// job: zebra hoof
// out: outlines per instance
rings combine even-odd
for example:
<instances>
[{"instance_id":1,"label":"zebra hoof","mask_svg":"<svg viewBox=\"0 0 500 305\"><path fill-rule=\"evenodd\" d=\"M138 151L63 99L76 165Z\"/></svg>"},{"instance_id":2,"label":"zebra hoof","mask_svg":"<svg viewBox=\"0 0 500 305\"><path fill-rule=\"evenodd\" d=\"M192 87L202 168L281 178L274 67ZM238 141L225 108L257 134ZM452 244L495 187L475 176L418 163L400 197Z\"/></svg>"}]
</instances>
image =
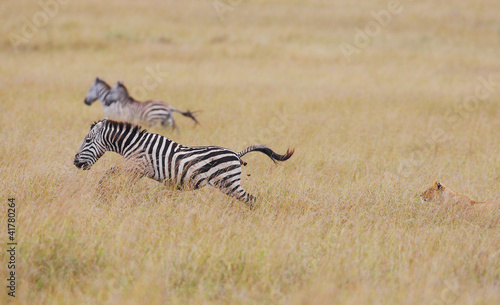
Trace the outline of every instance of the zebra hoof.
<instances>
[{"instance_id":1,"label":"zebra hoof","mask_svg":"<svg viewBox=\"0 0 500 305\"><path fill-rule=\"evenodd\" d=\"M256 202L251 202L247 203L247 205L252 212L254 210L258 207L257 206Z\"/></svg>"}]
</instances>

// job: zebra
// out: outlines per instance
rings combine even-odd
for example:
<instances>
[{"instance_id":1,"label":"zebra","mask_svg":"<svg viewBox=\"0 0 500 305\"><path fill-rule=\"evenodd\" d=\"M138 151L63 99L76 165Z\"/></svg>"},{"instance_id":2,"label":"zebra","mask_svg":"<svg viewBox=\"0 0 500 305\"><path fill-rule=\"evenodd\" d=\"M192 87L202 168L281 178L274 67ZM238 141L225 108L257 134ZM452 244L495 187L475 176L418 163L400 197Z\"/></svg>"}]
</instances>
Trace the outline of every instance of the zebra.
<instances>
[{"instance_id":1,"label":"zebra","mask_svg":"<svg viewBox=\"0 0 500 305\"><path fill-rule=\"evenodd\" d=\"M248 152L257 151L266 154L274 163L287 160L294 154L294 149L288 149L284 155L278 154L265 145L252 145L239 153L225 148L214 146L204 146L190 147L179 144L161 135L148 132L137 125L127 122L119 122L106 118L93 124L75 156L74 166L88 171L107 150L121 155L132 164L132 171L136 173L138 178L147 177L159 181L174 190L195 190L207 185L217 188L224 193L243 202L252 209L256 201L255 197L243 190L240 184L241 178L241 166L247 164L240 159Z\"/></svg>"},{"instance_id":2,"label":"zebra","mask_svg":"<svg viewBox=\"0 0 500 305\"><path fill-rule=\"evenodd\" d=\"M114 116L126 121L141 121L146 123L151 126L159 122L164 128L171 127L176 130L177 126L173 117L173 112L177 112L192 119L197 124L199 123L192 112L188 111L184 112L168 105L162 101L158 100L138 101L129 95L128 91L123 82L119 81L115 85L104 98L104 105L117 105L113 108L120 112L119 114Z\"/></svg>"}]
</instances>

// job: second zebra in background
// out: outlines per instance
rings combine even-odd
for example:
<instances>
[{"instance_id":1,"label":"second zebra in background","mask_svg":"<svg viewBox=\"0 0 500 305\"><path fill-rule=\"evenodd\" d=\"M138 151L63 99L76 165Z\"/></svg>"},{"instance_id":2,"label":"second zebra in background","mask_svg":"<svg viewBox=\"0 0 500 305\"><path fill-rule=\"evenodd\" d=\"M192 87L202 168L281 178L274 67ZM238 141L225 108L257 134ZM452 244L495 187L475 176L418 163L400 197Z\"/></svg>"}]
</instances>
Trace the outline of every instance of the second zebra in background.
<instances>
[{"instance_id":1,"label":"second zebra in background","mask_svg":"<svg viewBox=\"0 0 500 305\"><path fill-rule=\"evenodd\" d=\"M118 82L112 89L103 79L96 78L94 82L90 88L84 101L86 105L91 105L95 100L99 99L104 109L105 116L115 119L132 122L140 122L152 126L159 123L163 127L176 129L177 125L173 117L173 112L177 112L185 116L190 118L197 124L199 124L193 113L189 111L184 112L168 105L162 101L158 100L150 100L142 102L136 100L130 96L127 89L122 82Z\"/></svg>"}]
</instances>

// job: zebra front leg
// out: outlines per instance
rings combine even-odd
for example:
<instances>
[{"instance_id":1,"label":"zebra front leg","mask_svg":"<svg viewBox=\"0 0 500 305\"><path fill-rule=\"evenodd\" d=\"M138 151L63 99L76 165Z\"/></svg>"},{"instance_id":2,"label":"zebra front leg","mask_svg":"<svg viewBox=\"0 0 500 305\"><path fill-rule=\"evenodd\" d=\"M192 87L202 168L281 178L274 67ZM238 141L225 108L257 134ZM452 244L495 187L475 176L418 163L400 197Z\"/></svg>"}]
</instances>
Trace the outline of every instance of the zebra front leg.
<instances>
[{"instance_id":1,"label":"zebra front leg","mask_svg":"<svg viewBox=\"0 0 500 305\"><path fill-rule=\"evenodd\" d=\"M105 201L109 200L109 194L113 193L111 191L110 182L111 178L116 176L121 170L119 167L111 167L103 176L99 181L96 190L96 194L100 200L104 200Z\"/></svg>"},{"instance_id":2,"label":"zebra front leg","mask_svg":"<svg viewBox=\"0 0 500 305\"><path fill-rule=\"evenodd\" d=\"M109 180L111 176L116 174L119 170L119 168L117 167L111 167L103 176L100 180L98 184L99 184L99 187L103 186L103 184Z\"/></svg>"},{"instance_id":3,"label":"zebra front leg","mask_svg":"<svg viewBox=\"0 0 500 305\"><path fill-rule=\"evenodd\" d=\"M130 184L135 184L138 180L144 177L144 171L139 169L125 169L121 167L111 167L103 176L100 180L97 186L101 189L105 188L109 183L110 179L119 175L121 175L125 172L131 174Z\"/></svg>"}]
</instances>

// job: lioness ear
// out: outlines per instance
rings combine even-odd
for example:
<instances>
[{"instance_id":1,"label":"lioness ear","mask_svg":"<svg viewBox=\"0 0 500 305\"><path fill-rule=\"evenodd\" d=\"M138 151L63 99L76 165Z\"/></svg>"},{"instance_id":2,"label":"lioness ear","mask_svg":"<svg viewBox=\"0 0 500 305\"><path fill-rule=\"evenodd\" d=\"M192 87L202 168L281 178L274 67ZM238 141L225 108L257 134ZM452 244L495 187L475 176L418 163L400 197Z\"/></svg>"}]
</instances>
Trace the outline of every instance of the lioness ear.
<instances>
[{"instance_id":1,"label":"lioness ear","mask_svg":"<svg viewBox=\"0 0 500 305\"><path fill-rule=\"evenodd\" d=\"M442 186L438 181L436 185L438 190L439 190L443 187Z\"/></svg>"}]
</instances>

